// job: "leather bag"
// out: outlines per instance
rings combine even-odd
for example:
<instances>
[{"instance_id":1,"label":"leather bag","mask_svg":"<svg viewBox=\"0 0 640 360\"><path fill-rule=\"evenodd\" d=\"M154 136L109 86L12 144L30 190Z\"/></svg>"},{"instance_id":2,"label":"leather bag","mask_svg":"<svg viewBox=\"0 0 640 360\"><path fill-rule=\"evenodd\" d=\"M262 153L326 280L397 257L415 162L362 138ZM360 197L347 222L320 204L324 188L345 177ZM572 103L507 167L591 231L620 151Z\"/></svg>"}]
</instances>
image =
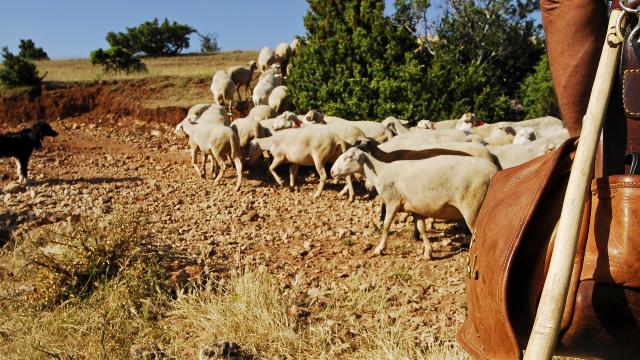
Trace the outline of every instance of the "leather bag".
<instances>
[{"instance_id":1,"label":"leather bag","mask_svg":"<svg viewBox=\"0 0 640 360\"><path fill-rule=\"evenodd\" d=\"M520 359L530 334L549 262L575 147L575 139L570 139L556 150L522 165L499 172L492 178L484 204L478 217L469 256L466 278L468 317L457 333L458 342L476 359ZM586 204L569 293L562 320L557 352L561 355L613 358L635 358L640 352L640 176L621 175L598 179L593 182L591 199Z\"/></svg>"}]
</instances>

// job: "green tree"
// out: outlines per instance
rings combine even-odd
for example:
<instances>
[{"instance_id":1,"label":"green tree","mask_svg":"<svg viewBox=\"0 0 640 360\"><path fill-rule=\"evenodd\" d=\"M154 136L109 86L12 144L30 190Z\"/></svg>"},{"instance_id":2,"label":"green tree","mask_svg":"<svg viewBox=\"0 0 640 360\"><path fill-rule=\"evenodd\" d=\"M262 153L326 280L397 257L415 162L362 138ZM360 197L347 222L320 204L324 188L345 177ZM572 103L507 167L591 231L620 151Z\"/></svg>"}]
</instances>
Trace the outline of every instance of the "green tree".
<instances>
[{"instance_id":1,"label":"green tree","mask_svg":"<svg viewBox=\"0 0 640 360\"><path fill-rule=\"evenodd\" d=\"M141 61L139 57L135 56L122 47L117 46L104 50L100 48L91 52L90 57L90 61L92 65L102 65L104 72L116 72L114 73L123 72L129 73L138 72L146 72L147 70L145 65Z\"/></svg>"},{"instance_id":2,"label":"green tree","mask_svg":"<svg viewBox=\"0 0 640 360\"><path fill-rule=\"evenodd\" d=\"M40 76L34 63L23 57L14 55L7 47L3 47L1 52L3 59L3 66L0 70L0 82L7 86L39 86L42 82L44 76Z\"/></svg>"},{"instance_id":3,"label":"green tree","mask_svg":"<svg viewBox=\"0 0 640 360\"><path fill-rule=\"evenodd\" d=\"M201 53L208 54L215 54L219 53L221 49L218 42L218 37L217 33L211 33L205 34L197 33L200 39L201 45Z\"/></svg>"},{"instance_id":4,"label":"green tree","mask_svg":"<svg viewBox=\"0 0 640 360\"><path fill-rule=\"evenodd\" d=\"M416 39L405 27L394 25L390 19L384 15L384 0L348 0L342 1L320 0L309 0L309 10L304 20L307 31L306 44L293 59L293 70L288 79L288 85L293 102L298 111L318 108L328 113L353 119L378 119L391 114L408 118L416 118L425 112L427 102L423 94L423 82L426 72L415 52L417 45Z\"/></svg>"},{"instance_id":5,"label":"green tree","mask_svg":"<svg viewBox=\"0 0 640 360\"><path fill-rule=\"evenodd\" d=\"M559 107L556 94L553 87L547 56L545 55L539 61L535 68L535 72L529 75L522 83L521 87L522 99L522 103L524 107L528 118L534 118L549 115L556 116L560 115Z\"/></svg>"},{"instance_id":6,"label":"green tree","mask_svg":"<svg viewBox=\"0 0 640 360\"><path fill-rule=\"evenodd\" d=\"M19 46L19 52L18 56L28 59L35 60L48 60L49 58L47 53L40 47L36 47L34 42L30 39L21 39Z\"/></svg>"},{"instance_id":7,"label":"green tree","mask_svg":"<svg viewBox=\"0 0 640 360\"><path fill-rule=\"evenodd\" d=\"M468 1L464 0L449 0L450 7L446 9L436 32L436 39L433 43L434 55L430 62L430 84L428 88L434 99L434 115L441 117L455 117L465 111L473 111L488 121L516 120L524 116L514 104L520 96L520 84L534 69L544 51L544 44L541 38L540 29L530 15L535 8L533 1L489 0Z\"/></svg>"},{"instance_id":8,"label":"green tree","mask_svg":"<svg viewBox=\"0 0 640 360\"><path fill-rule=\"evenodd\" d=\"M144 54L151 56L170 56L178 54L190 46L190 35L197 30L187 25L174 22L170 23L166 17L161 24L156 17L154 20L145 22L137 27L127 28L125 32L109 32L105 38L112 48L120 47L128 51L133 55Z\"/></svg>"}]
</instances>

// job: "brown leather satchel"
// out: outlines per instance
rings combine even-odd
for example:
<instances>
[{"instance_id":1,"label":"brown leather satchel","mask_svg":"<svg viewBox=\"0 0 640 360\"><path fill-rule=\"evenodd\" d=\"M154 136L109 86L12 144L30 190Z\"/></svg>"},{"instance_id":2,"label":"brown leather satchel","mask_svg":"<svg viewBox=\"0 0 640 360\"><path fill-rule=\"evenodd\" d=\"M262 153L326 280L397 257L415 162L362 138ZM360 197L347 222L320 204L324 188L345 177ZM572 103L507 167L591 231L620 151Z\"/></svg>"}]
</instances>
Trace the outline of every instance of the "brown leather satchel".
<instances>
[{"instance_id":1,"label":"brown leather satchel","mask_svg":"<svg viewBox=\"0 0 640 360\"><path fill-rule=\"evenodd\" d=\"M520 359L531 330L552 250L555 229L559 218L575 146L573 138L556 150L522 165L499 172L492 179L485 202L478 217L469 255L469 262L466 276L468 317L456 336L460 343L475 359ZM592 188L592 200L587 204L577 254L574 263L571 286L563 317L557 352L564 355L616 358L634 358L640 353L640 176L621 175L594 180Z\"/></svg>"}]
</instances>

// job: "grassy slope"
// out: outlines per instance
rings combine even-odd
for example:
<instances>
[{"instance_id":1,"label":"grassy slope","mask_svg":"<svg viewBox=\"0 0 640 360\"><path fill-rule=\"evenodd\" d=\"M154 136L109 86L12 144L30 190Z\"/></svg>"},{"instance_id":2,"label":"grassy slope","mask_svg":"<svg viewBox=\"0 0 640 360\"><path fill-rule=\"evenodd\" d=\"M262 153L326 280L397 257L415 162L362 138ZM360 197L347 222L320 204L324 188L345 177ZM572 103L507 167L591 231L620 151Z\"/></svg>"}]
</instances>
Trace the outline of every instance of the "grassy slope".
<instances>
[{"instance_id":1,"label":"grassy slope","mask_svg":"<svg viewBox=\"0 0 640 360\"><path fill-rule=\"evenodd\" d=\"M89 59L50 60L36 62L38 69L42 74L47 73L45 81L66 82L89 82L101 80L119 80L166 77L210 78L215 71L235 65L242 65L251 60L257 59L257 51L235 51L211 55L190 55L161 58L146 58L142 60L148 68L148 73L128 74L109 74L102 72L101 68L90 64Z\"/></svg>"}]
</instances>

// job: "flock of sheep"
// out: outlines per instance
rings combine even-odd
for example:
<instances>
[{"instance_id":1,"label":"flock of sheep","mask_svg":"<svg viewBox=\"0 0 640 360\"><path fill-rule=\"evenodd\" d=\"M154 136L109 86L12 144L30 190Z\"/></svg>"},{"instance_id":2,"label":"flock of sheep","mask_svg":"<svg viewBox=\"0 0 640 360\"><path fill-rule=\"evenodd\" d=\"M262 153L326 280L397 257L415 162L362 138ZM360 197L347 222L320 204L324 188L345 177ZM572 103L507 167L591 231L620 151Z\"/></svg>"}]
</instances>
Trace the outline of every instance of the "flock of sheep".
<instances>
[{"instance_id":1,"label":"flock of sheep","mask_svg":"<svg viewBox=\"0 0 640 360\"><path fill-rule=\"evenodd\" d=\"M382 201L384 218L381 241L374 251L377 256L384 251L390 226L397 212L406 212L413 215L417 232L424 242L424 258L431 259L432 248L426 232L425 219L463 220L472 232L476 218L485 196L491 178L497 171L518 165L555 149L570 136L558 118L546 117L516 122L502 122L486 124L471 113L464 114L460 119L435 122L420 120L416 127L408 128L409 121L390 117L380 122L368 121L351 121L312 110L301 116L288 111L285 80L288 62L300 44L297 40L290 44L281 44L273 51L266 48L261 51L257 63L252 61L248 67L231 67L227 72L219 71L214 75L211 87L215 104L199 104L192 107L187 116L175 129L175 134L186 136L191 150L191 163L200 177L206 177L208 157L212 156L212 173L218 183L227 167L226 161L231 160L237 172L236 191L241 186L243 166L253 169L267 164L268 170L280 186L286 182L275 171L282 164L289 164L289 186L294 187L299 166L314 166L320 180L314 197L320 196L327 178L325 164L333 164L330 171L332 178L345 179L346 184L340 195L347 194L351 202L355 196L352 181L363 178L367 189L376 191ZM240 86L252 92L254 106L246 117L230 121L226 106L230 109L234 88L240 96ZM249 86L256 68L262 73L254 90ZM200 153L204 154L202 164L196 163Z\"/></svg>"}]
</instances>

